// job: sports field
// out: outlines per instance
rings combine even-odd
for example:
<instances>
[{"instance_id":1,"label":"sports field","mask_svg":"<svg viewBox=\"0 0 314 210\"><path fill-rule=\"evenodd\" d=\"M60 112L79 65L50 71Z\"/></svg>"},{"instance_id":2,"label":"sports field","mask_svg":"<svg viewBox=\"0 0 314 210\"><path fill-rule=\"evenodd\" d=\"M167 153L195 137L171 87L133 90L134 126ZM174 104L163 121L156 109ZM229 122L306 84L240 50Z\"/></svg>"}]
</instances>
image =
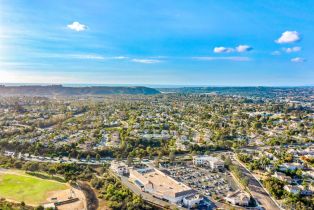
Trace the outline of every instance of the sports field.
<instances>
[{"instance_id":1,"label":"sports field","mask_svg":"<svg viewBox=\"0 0 314 210\"><path fill-rule=\"evenodd\" d=\"M70 188L65 184L54 181L42 179L28 175L27 175L22 172L17 173L15 172L10 173L10 170L5 172L0 172L0 197L20 202L23 201L28 204L37 205L46 201L48 192L63 190Z\"/></svg>"}]
</instances>

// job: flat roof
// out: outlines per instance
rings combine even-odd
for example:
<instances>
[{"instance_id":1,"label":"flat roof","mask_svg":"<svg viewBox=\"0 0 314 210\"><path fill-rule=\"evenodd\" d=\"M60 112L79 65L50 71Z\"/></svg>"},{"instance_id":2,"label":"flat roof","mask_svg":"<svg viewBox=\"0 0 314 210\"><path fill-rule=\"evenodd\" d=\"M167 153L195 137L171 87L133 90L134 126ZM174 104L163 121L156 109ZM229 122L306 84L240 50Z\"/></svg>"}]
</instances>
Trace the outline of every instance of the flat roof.
<instances>
[{"instance_id":1,"label":"flat roof","mask_svg":"<svg viewBox=\"0 0 314 210\"><path fill-rule=\"evenodd\" d=\"M212 161L218 163L223 163L223 161L217 157L211 156L203 155L201 156L194 156L193 159L196 160L197 160Z\"/></svg>"},{"instance_id":2,"label":"flat roof","mask_svg":"<svg viewBox=\"0 0 314 210\"><path fill-rule=\"evenodd\" d=\"M150 168L150 169L145 171L145 173L144 173L140 170L136 170L132 169L131 172L139 181L145 185L150 184L152 184L152 186L156 193L161 194L166 194L174 197L178 197L183 195L187 195L196 192L186 185L173 179L162 172L154 168Z\"/></svg>"}]
</instances>

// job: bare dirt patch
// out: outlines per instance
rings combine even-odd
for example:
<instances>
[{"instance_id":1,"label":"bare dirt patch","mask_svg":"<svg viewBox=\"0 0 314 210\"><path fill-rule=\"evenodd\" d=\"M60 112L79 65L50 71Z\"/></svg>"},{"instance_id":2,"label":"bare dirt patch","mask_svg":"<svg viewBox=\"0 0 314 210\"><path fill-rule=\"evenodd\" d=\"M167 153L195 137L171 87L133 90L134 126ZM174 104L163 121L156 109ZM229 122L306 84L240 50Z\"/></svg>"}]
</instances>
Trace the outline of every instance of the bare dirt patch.
<instances>
[{"instance_id":1,"label":"bare dirt patch","mask_svg":"<svg viewBox=\"0 0 314 210\"><path fill-rule=\"evenodd\" d=\"M75 202L58 206L58 209L61 210L70 210L68 209L75 210L81 210L86 209L86 199L83 192L77 189L73 188L65 190L49 192L48 194L47 203L64 201L73 198L78 198L79 200Z\"/></svg>"}]
</instances>

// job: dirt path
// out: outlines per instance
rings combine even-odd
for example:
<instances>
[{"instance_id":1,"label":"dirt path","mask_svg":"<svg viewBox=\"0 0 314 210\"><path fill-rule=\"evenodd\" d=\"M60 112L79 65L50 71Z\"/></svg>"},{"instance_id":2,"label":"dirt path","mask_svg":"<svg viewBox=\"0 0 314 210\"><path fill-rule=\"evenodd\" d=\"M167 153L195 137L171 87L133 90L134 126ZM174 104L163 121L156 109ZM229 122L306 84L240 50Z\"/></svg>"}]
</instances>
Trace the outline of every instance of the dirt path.
<instances>
[{"instance_id":1,"label":"dirt path","mask_svg":"<svg viewBox=\"0 0 314 210\"><path fill-rule=\"evenodd\" d=\"M78 188L84 193L86 200L86 209L89 210L97 210L99 205L97 196L96 195L92 188L86 183L84 182L78 182Z\"/></svg>"}]
</instances>

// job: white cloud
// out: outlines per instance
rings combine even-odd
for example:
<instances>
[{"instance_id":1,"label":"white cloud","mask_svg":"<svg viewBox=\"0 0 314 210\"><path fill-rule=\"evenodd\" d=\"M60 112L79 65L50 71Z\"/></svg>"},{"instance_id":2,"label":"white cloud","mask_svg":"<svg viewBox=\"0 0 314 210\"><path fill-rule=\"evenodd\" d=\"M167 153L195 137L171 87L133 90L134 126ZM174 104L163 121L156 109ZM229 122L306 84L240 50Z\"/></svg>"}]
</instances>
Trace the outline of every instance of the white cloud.
<instances>
[{"instance_id":1,"label":"white cloud","mask_svg":"<svg viewBox=\"0 0 314 210\"><path fill-rule=\"evenodd\" d=\"M247 45L240 45L236 47L236 51L242 53L243 52L247 52L252 50L253 48L251 46Z\"/></svg>"},{"instance_id":2,"label":"white cloud","mask_svg":"<svg viewBox=\"0 0 314 210\"><path fill-rule=\"evenodd\" d=\"M300 36L298 32L296 31L286 31L282 33L281 37L276 40L275 42L279 43L280 44L289 43L293 43L300 40Z\"/></svg>"},{"instance_id":3,"label":"white cloud","mask_svg":"<svg viewBox=\"0 0 314 210\"><path fill-rule=\"evenodd\" d=\"M279 51L274 51L270 54L273 55L277 55L275 56L281 55L281 52Z\"/></svg>"},{"instance_id":4,"label":"white cloud","mask_svg":"<svg viewBox=\"0 0 314 210\"><path fill-rule=\"evenodd\" d=\"M87 26L76 21L66 26L70 29L78 32L82 31L85 31L87 28Z\"/></svg>"},{"instance_id":5,"label":"white cloud","mask_svg":"<svg viewBox=\"0 0 314 210\"><path fill-rule=\"evenodd\" d=\"M234 49L232 48L227 48L222 46L220 47L215 47L213 51L216 53L229 53L234 51Z\"/></svg>"},{"instance_id":6,"label":"white cloud","mask_svg":"<svg viewBox=\"0 0 314 210\"><path fill-rule=\"evenodd\" d=\"M162 62L160 60L154 59L132 59L131 61L133 62L147 64L152 64Z\"/></svg>"},{"instance_id":7,"label":"white cloud","mask_svg":"<svg viewBox=\"0 0 314 210\"><path fill-rule=\"evenodd\" d=\"M125 56L114 56L116 57L112 57L112 59L120 60L124 60L129 58Z\"/></svg>"},{"instance_id":8,"label":"white cloud","mask_svg":"<svg viewBox=\"0 0 314 210\"><path fill-rule=\"evenodd\" d=\"M102 60L106 59L106 58L100 55L90 54L73 54L68 56L71 58L79 59L83 59L98 60Z\"/></svg>"},{"instance_id":9,"label":"white cloud","mask_svg":"<svg viewBox=\"0 0 314 210\"><path fill-rule=\"evenodd\" d=\"M220 60L238 61L249 61L252 60L248 57L236 56L220 57L216 57L206 56L208 57L204 56L206 57L194 57L194 59L199 60L211 61Z\"/></svg>"},{"instance_id":10,"label":"white cloud","mask_svg":"<svg viewBox=\"0 0 314 210\"><path fill-rule=\"evenodd\" d=\"M54 53L52 54L38 53L33 55L40 57L55 58L73 59L77 59L102 60L125 60L129 59L129 57L123 56L105 56L98 54L85 54L81 53L68 54L62 53L58 54Z\"/></svg>"},{"instance_id":11,"label":"white cloud","mask_svg":"<svg viewBox=\"0 0 314 210\"><path fill-rule=\"evenodd\" d=\"M101 55L93 54L70 54L69 57L71 58L82 59L99 60L127 60L130 58L126 56L111 56L113 57L106 56L106 57Z\"/></svg>"},{"instance_id":12,"label":"white cloud","mask_svg":"<svg viewBox=\"0 0 314 210\"><path fill-rule=\"evenodd\" d=\"M247 52L253 49L251 46L247 45L238 45L238 46L234 48L219 46L221 47L215 47L213 51L215 52L213 53L228 53L235 52L235 51L240 53L245 52Z\"/></svg>"},{"instance_id":13,"label":"white cloud","mask_svg":"<svg viewBox=\"0 0 314 210\"><path fill-rule=\"evenodd\" d=\"M298 57L294 57L296 58L292 58L291 61L291 62L298 63L302 63L306 61L304 58Z\"/></svg>"},{"instance_id":14,"label":"white cloud","mask_svg":"<svg viewBox=\"0 0 314 210\"><path fill-rule=\"evenodd\" d=\"M283 48L283 52L284 51L287 53L297 52L301 51L301 47L297 46L289 48Z\"/></svg>"}]
</instances>

